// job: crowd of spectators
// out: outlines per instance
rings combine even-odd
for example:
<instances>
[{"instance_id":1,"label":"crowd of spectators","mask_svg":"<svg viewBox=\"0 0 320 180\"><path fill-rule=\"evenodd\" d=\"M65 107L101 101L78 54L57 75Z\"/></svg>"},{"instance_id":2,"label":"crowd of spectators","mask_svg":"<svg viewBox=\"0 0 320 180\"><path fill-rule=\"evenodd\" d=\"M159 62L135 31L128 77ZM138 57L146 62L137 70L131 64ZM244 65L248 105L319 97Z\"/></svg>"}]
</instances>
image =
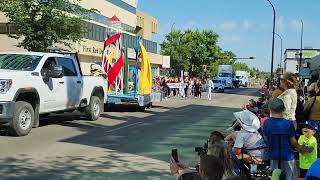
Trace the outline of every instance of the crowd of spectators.
<instances>
[{"instance_id":1,"label":"crowd of spectators","mask_svg":"<svg viewBox=\"0 0 320 180\"><path fill-rule=\"evenodd\" d=\"M252 99L242 107L242 111L234 113L235 120L231 126L227 131L228 133L226 137L221 133L216 131L210 134L206 153L200 155L199 167L198 172L179 162L171 161L170 166L171 172L179 179L202 179L207 180L234 179L249 178L258 176L266 178L281 179L293 180L300 179L320 179L319 139L320 140L318 129L320 125L320 88L319 75L315 74L306 88L302 87L298 88L298 79L296 75L292 73L285 73L280 79L278 86L267 90L265 85L261 91L261 95L257 100Z\"/></svg>"}]
</instances>

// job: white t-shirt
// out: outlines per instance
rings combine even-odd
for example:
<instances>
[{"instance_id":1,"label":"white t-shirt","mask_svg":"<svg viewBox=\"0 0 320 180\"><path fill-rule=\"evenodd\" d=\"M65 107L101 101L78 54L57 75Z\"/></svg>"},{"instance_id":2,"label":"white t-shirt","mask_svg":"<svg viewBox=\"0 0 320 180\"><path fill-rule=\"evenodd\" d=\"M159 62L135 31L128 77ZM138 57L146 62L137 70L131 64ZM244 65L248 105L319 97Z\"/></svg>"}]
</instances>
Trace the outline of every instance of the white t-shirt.
<instances>
[{"instance_id":1,"label":"white t-shirt","mask_svg":"<svg viewBox=\"0 0 320 180\"><path fill-rule=\"evenodd\" d=\"M295 115L295 113L297 105L297 94L295 89L289 89L285 91L277 98L283 100L285 108L284 117L285 118L289 120L295 121L296 120Z\"/></svg>"},{"instance_id":2,"label":"white t-shirt","mask_svg":"<svg viewBox=\"0 0 320 180\"><path fill-rule=\"evenodd\" d=\"M250 148L250 149L254 148L267 147L262 137L258 132L252 133L245 130L242 130L237 133L237 134L234 146L236 148L242 148L246 149ZM263 149L253 150L245 150L247 153L253 157L253 159L262 160L268 159L267 158L267 148Z\"/></svg>"},{"instance_id":3,"label":"white t-shirt","mask_svg":"<svg viewBox=\"0 0 320 180\"><path fill-rule=\"evenodd\" d=\"M190 86L191 84L193 87L194 83L194 80L191 80L190 82Z\"/></svg>"},{"instance_id":4,"label":"white t-shirt","mask_svg":"<svg viewBox=\"0 0 320 180\"><path fill-rule=\"evenodd\" d=\"M208 88L214 88L214 84L213 84L212 80L208 80L207 82L208 84Z\"/></svg>"}]
</instances>

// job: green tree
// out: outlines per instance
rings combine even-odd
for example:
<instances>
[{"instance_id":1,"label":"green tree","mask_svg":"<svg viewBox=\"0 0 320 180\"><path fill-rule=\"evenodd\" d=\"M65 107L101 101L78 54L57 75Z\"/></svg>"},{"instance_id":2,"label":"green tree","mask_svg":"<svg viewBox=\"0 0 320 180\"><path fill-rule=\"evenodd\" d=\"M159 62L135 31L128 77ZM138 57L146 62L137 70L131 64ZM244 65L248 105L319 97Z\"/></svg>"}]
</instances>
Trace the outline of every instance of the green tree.
<instances>
[{"instance_id":1,"label":"green tree","mask_svg":"<svg viewBox=\"0 0 320 180\"><path fill-rule=\"evenodd\" d=\"M161 49L161 54L171 56L171 66L175 71L175 75L179 74L181 70L188 71L190 64L189 57L190 59L190 51L189 47L185 42L190 38L186 37L189 35L185 32L181 31L174 31L166 35L166 39L161 45L160 43Z\"/></svg>"},{"instance_id":2,"label":"green tree","mask_svg":"<svg viewBox=\"0 0 320 180\"><path fill-rule=\"evenodd\" d=\"M176 71L176 75L179 74L180 70L189 71L191 75L204 75L204 71L203 64L208 66L214 61L214 57L218 56L221 49L217 44L218 42L218 35L214 32L210 30L205 30L201 31L197 30L195 31L189 30L184 31L174 31L166 35L166 38L164 42L160 44L161 48L161 54L171 56L171 64L172 68ZM194 71L191 71L191 65L195 66L194 67Z\"/></svg>"},{"instance_id":3,"label":"green tree","mask_svg":"<svg viewBox=\"0 0 320 180\"><path fill-rule=\"evenodd\" d=\"M0 11L4 12L9 19L9 22L15 25L15 29L18 34L12 35L11 33L10 37L23 40L18 45L18 47L23 47L29 51L45 51L50 47L57 43L70 47L73 42L81 41L83 35L87 30L83 28L86 20L90 19L90 14L97 11L93 9L85 9L78 4L80 0L76 0L75 3L64 0L0 0Z\"/></svg>"}]
</instances>

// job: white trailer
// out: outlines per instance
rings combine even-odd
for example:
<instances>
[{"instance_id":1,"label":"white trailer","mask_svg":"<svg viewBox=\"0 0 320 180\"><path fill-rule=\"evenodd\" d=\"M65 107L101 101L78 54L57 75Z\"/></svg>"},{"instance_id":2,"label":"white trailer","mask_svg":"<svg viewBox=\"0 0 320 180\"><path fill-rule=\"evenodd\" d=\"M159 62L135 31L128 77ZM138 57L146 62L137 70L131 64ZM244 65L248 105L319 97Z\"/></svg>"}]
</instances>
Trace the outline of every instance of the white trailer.
<instances>
[{"instance_id":1,"label":"white trailer","mask_svg":"<svg viewBox=\"0 0 320 180\"><path fill-rule=\"evenodd\" d=\"M235 74L236 81L237 80L239 81L239 85L245 87L249 87L247 86L251 83L249 82L250 80L250 73L246 71L236 71Z\"/></svg>"}]
</instances>

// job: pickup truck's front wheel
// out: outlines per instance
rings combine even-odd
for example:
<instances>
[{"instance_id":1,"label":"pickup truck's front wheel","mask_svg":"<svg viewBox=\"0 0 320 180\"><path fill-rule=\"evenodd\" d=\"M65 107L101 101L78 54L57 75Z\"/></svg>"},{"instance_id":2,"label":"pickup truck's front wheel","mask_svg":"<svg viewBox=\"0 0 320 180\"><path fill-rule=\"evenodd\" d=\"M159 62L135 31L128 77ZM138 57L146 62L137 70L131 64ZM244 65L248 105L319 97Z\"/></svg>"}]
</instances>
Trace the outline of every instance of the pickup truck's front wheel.
<instances>
[{"instance_id":1,"label":"pickup truck's front wheel","mask_svg":"<svg viewBox=\"0 0 320 180\"><path fill-rule=\"evenodd\" d=\"M93 121L98 120L98 117L99 119L101 113L103 110L103 103L99 97L93 96L92 96L90 100L89 106L87 106L85 112L89 119Z\"/></svg>"},{"instance_id":2,"label":"pickup truck's front wheel","mask_svg":"<svg viewBox=\"0 0 320 180\"><path fill-rule=\"evenodd\" d=\"M35 118L34 111L34 110L30 103L22 101L19 101L15 103L14 111L14 115L12 121L10 125L10 133L15 136L24 136L28 134L31 130L33 126L34 122L34 116Z\"/></svg>"}]
</instances>

